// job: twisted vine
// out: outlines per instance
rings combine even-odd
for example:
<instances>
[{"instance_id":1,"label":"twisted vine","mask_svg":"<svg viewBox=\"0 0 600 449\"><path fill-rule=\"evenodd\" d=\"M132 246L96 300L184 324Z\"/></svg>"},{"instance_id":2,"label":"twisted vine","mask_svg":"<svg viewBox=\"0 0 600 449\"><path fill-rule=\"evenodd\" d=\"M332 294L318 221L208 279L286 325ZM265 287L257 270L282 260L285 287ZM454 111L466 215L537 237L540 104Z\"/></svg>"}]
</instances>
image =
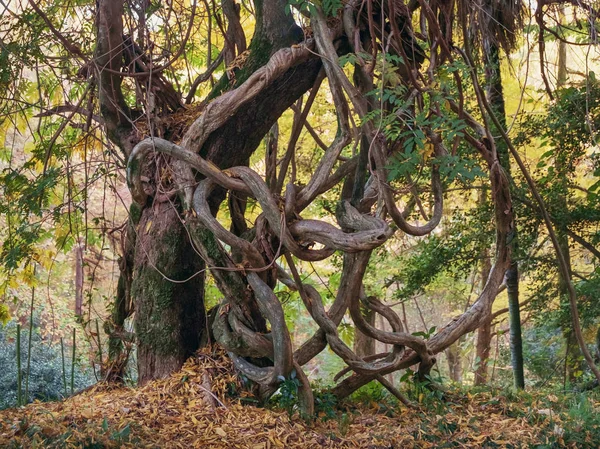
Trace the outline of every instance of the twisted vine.
<instances>
[{"instance_id":1,"label":"twisted vine","mask_svg":"<svg viewBox=\"0 0 600 449\"><path fill-rule=\"evenodd\" d=\"M184 218L194 245L205 260L223 296L212 325L215 338L228 352L238 370L260 386L263 397L269 397L295 369L301 384L301 403L307 414L313 411L312 391L302 367L328 345L348 366L335 379L352 372L334 387L333 392L341 398L374 378L395 394L399 393L381 376L419 363L419 373L424 377L435 362L435 356L467 332L474 330L489 310L504 276L510 249L506 239L512 228L512 209L507 180L500 167L494 144L485 127L449 99L450 108L466 121L465 139L487 162L495 207L497 238L496 261L481 295L465 313L444 327L428 341L407 333L394 310L375 298L361 295L363 278L372 251L387 242L395 232L386 217L401 231L412 236L426 235L439 226L443 213L443 185L440 174L439 160L448 153L437 130L426 128L426 135L433 148L431 171L432 215L424 226L408 223L409 210L399 211L395 193L388 181L388 167L396 146L369 120L352 130L350 106L362 117L375 107L362 90L355 87L337 63L336 39L344 30L352 35L352 44L356 51L369 48L369 42L362 41L350 19L359 17L356 1L345 7L343 25L331 30L319 7L312 18L314 40L325 71L338 116L338 131L305 187L289 182L282 197L257 172L246 166L236 166L223 171L197 153L213 131L246 102L283 72L311 54L312 42L276 52L267 65L248 78L245 83L209 104L187 133L180 145L158 138L146 139L135 146L129 158L127 177L134 201L144 206L156 192L141 176L148 157L156 152L170 157L173 162L176 186L184 206ZM316 261L328 259L335 251L343 253L343 267L340 287L330 308L326 310L319 292L312 286L302 282L295 261ZM277 281L298 292L307 311L319 329L294 352L281 304L273 290ZM242 211L232 208L232 220L239 224L228 231L213 214L208 202L217 187L230 193L256 199L261 212L248 229ZM359 331L375 340L392 345L389 352L361 358L339 338L338 327L347 311ZM344 180L345 184L336 212L337 226L323 220L303 219L301 213L316 197ZM417 63L406 67L408 80L413 86L406 99L422 105L422 95L430 89L418 75ZM361 306L380 314L390 325L391 331L378 329L363 318ZM360 154L339 164L341 151L353 141L363 140ZM358 76L366 86L375 81L365 65L358 65ZM353 191L363 192L361 198L347 194L363 175L366 183ZM410 12L395 10L390 6L394 20ZM407 56L403 46L397 43L392 48ZM437 45L448 46L441 36ZM275 179L284 180L285 171ZM447 50L441 59L452 56ZM284 258L287 268L277 261ZM424 15L431 21L431 10ZM371 211L373 205L378 205L377 212ZM407 203L412 207L418 200Z\"/></svg>"}]
</instances>

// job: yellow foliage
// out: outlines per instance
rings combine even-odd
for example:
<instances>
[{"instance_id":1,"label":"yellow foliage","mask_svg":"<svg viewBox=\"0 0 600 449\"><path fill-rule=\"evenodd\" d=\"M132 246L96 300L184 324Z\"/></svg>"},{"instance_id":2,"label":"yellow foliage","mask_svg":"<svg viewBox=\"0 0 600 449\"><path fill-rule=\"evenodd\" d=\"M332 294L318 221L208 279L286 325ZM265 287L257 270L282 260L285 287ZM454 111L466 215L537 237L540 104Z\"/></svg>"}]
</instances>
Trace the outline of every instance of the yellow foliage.
<instances>
[{"instance_id":1,"label":"yellow foliage","mask_svg":"<svg viewBox=\"0 0 600 449\"><path fill-rule=\"evenodd\" d=\"M4 326L11 319L11 315L10 315L8 307L4 304L0 304L0 321Z\"/></svg>"}]
</instances>

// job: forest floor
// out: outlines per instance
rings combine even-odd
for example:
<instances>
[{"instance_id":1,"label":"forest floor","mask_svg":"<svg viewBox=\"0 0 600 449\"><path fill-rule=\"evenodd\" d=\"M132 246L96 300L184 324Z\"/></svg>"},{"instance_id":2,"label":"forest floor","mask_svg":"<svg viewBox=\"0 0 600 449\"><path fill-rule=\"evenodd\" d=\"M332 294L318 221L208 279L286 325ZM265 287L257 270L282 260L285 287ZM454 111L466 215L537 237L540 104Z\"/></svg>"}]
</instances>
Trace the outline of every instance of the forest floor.
<instances>
[{"instance_id":1,"label":"forest floor","mask_svg":"<svg viewBox=\"0 0 600 449\"><path fill-rule=\"evenodd\" d=\"M228 361L201 355L188 361L181 371L166 379L152 382L140 388L96 386L61 402L37 403L0 412L0 448L31 448L240 448L257 449L292 448L433 448L456 447L480 448L517 447L550 448L559 447L600 448L600 398L596 393L563 395L548 394L450 391L443 394L412 393L413 399L420 402L414 410L382 397L354 396L351 401L335 405L325 396L318 397L318 418L308 421L281 409L261 408L248 404L249 398L232 398L230 393L240 387ZM207 394L208 373L213 380Z\"/></svg>"}]
</instances>

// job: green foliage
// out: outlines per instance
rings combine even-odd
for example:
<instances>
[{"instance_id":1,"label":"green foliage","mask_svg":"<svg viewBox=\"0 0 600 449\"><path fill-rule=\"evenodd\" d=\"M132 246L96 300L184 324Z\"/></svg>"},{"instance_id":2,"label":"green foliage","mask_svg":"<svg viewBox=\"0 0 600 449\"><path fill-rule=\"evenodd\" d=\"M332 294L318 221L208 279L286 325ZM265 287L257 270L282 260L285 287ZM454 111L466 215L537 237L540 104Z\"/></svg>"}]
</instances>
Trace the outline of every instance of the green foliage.
<instances>
[{"instance_id":1,"label":"green foliage","mask_svg":"<svg viewBox=\"0 0 600 449\"><path fill-rule=\"evenodd\" d=\"M302 13L314 14L316 12L314 3L304 0L287 0L287 5L286 3L285 10L286 14L291 14L291 8L293 7Z\"/></svg>"},{"instance_id":2,"label":"green foliage","mask_svg":"<svg viewBox=\"0 0 600 449\"><path fill-rule=\"evenodd\" d=\"M318 418L322 420L336 419L336 408L338 404L337 398L331 393L325 390L324 390L314 392L315 406L315 413Z\"/></svg>"},{"instance_id":3,"label":"green foliage","mask_svg":"<svg viewBox=\"0 0 600 449\"><path fill-rule=\"evenodd\" d=\"M48 401L64 398L64 391L62 379L63 373L60 346L44 340L41 336L38 328L34 326L34 332L32 338L32 349L28 391L30 396L24 399L26 403L36 400ZM15 406L17 397L17 373L15 331L16 326L13 321L4 326L0 326L0 364L3 368L0 372L0 409ZM74 375L74 386L76 391L92 384L92 375L89 368L84 368L80 363L76 363ZM22 361L27 359L27 349L28 335L26 331L22 331L21 340L21 351ZM24 386L27 378L26 363L22 363L21 374ZM70 375L70 366L66 366L67 375Z\"/></svg>"},{"instance_id":4,"label":"green foliage","mask_svg":"<svg viewBox=\"0 0 600 449\"><path fill-rule=\"evenodd\" d=\"M338 11L342 8L343 4L341 0L323 0L323 9L326 15L329 16L336 16Z\"/></svg>"},{"instance_id":5,"label":"green foliage","mask_svg":"<svg viewBox=\"0 0 600 449\"><path fill-rule=\"evenodd\" d=\"M436 326L432 326L430 329L425 332L423 331L413 332L412 335L422 337L422 338L427 340L428 339L436 333L434 332L438 329L437 328Z\"/></svg>"},{"instance_id":6,"label":"green foliage","mask_svg":"<svg viewBox=\"0 0 600 449\"><path fill-rule=\"evenodd\" d=\"M544 114L536 116L529 116L521 125L520 133L516 141L522 145L533 145L539 142L539 146L544 149L534 172L545 203L557 230L560 239L567 240L569 230L594 246L598 244L595 230L600 220L600 196L598 192L600 171L598 163L600 158L595 131L600 125L600 85L591 77L585 85L567 87L556 92L556 101L548 105ZM534 287L532 294L536 307L545 313L536 315L540 322L549 320L557 326L568 327L570 322L570 313L566 298L562 298L554 254L535 250L545 236L540 231L540 220L536 211L529 206L531 199L527 198L522 204L516 203L521 251L529 254L521 269L532 278ZM578 305L584 326L591 326L600 316L600 294L598 288L598 261L592 258L591 263L585 262L585 268L576 268L581 278L574 280L579 299ZM575 266L582 263L575 258L576 250L574 246L571 264ZM527 197L524 192L518 192L516 198Z\"/></svg>"},{"instance_id":7,"label":"green foliage","mask_svg":"<svg viewBox=\"0 0 600 449\"><path fill-rule=\"evenodd\" d=\"M422 293L437 277L445 273L456 279L464 279L465 275L480 263L480 256L484 249L491 247L493 235L489 226L492 212L489 205L485 204L467 211L456 209L452 219L446 223L446 232L440 235L434 234L419 241L414 247L410 254L401 258L400 269L394 277L402 286L395 292L395 296L400 299L407 299L414 295Z\"/></svg>"},{"instance_id":8,"label":"green foliage","mask_svg":"<svg viewBox=\"0 0 600 449\"><path fill-rule=\"evenodd\" d=\"M51 448L76 447L83 449L98 449L128 447L137 446L140 440L132 435L132 423L128 423L124 425L121 422L118 427L105 418L94 436L87 436L83 437L70 429L63 433L54 434L49 427L43 428L24 419L19 424L22 433L26 435L31 441L35 441L37 447ZM13 440L11 445L6 447L13 449L18 449L29 446L22 445ZM97 427L97 423L88 423L88 429Z\"/></svg>"},{"instance_id":9,"label":"green foliage","mask_svg":"<svg viewBox=\"0 0 600 449\"><path fill-rule=\"evenodd\" d=\"M8 308L5 304L0 304L0 322L4 327L8 323L11 317Z\"/></svg>"},{"instance_id":10,"label":"green foliage","mask_svg":"<svg viewBox=\"0 0 600 449\"><path fill-rule=\"evenodd\" d=\"M534 326L525 328L523 334L523 352L528 355L525 360L525 367L528 371L527 382L537 386L547 386L551 385L555 382L558 384L562 383L563 375L564 357L565 345L563 333L559 328L548 323L538 323ZM506 351L503 355L502 363L509 363L509 355ZM511 385L512 379L505 379L507 385Z\"/></svg>"},{"instance_id":11,"label":"green foliage","mask_svg":"<svg viewBox=\"0 0 600 449\"><path fill-rule=\"evenodd\" d=\"M351 400L354 402L361 402L367 404L374 402L376 403L381 402L389 398L389 394L385 388L378 381L372 381L355 391L351 396Z\"/></svg>"},{"instance_id":12,"label":"green foliage","mask_svg":"<svg viewBox=\"0 0 600 449\"><path fill-rule=\"evenodd\" d=\"M279 376L279 380L281 381L278 392L273 397L273 399L279 407L287 411L290 417L291 417L296 409L298 401L298 394L300 386L300 382L294 369L287 380L284 376Z\"/></svg>"},{"instance_id":13,"label":"green foliage","mask_svg":"<svg viewBox=\"0 0 600 449\"><path fill-rule=\"evenodd\" d=\"M287 0L285 7L285 13L289 15L292 7L303 13L307 13L313 16L316 12L315 6L320 6L327 17L335 17L340 9L342 8L343 4L341 0L315 0L311 1L303 0Z\"/></svg>"}]
</instances>

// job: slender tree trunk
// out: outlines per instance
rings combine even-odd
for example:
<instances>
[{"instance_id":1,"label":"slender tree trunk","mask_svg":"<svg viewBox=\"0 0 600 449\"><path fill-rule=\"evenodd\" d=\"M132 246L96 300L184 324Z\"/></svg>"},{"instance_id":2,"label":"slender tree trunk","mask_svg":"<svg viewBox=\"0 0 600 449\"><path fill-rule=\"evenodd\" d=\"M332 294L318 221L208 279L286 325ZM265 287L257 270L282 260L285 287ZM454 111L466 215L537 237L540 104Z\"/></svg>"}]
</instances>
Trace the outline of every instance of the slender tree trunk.
<instances>
[{"instance_id":1,"label":"slender tree trunk","mask_svg":"<svg viewBox=\"0 0 600 449\"><path fill-rule=\"evenodd\" d=\"M84 277L83 254L83 246L78 243L75 247L74 253L75 257L75 316L81 317L83 313L83 291Z\"/></svg>"},{"instance_id":2,"label":"slender tree trunk","mask_svg":"<svg viewBox=\"0 0 600 449\"><path fill-rule=\"evenodd\" d=\"M566 377L572 384L576 381L578 373L582 372L581 355L575 334L569 325L562 330L566 341L566 351L565 358ZM556 166L560 184L559 187L560 191L557 197L557 210L564 211L568 210L566 170L562 163L561 159L557 158ZM567 44L559 40L558 44L557 79L557 88L563 87L567 79ZM561 250L571 271L570 260L570 251L566 224L563 220L556 225L556 230L557 236ZM567 281L560 274L559 281L559 295L561 299L567 297L568 293L568 288ZM558 13L560 23L563 23L565 17L564 12L564 8L560 7Z\"/></svg>"},{"instance_id":3,"label":"slender tree trunk","mask_svg":"<svg viewBox=\"0 0 600 449\"><path fill-rule=\"evenodd\" d=\"M354 346L353 349L357 356L363 357L375 354L375 346L376 340L364 334L356 327L355 332ZM371 309L367 308L364 313L364 317L368 324L375 327L375 323L376 313Z\"/></svg>"},{"instance_id":4,"label":"slender tree trunk","mask_svg":"<svg viewBox=\"0 0 600 449\"><path fill-rule=\"evenodd\" d=\"M572 384L576 381L579 373L582 371L582 355L575 334L569 322L563 329L563 334L566 341L566 352L565 357L566 377ZM556 158L556 171L559 181L559 192L556 197L557 201L556 206L557 210L562 211L568 211L567 186L566 170L560 158ZM569 242L566 221L564 219L557 221L556 228L557 239L563 255L568 266L568 270L571 272L571 262ZM559 280L558 291L561 302L565 300L568 296L568 282L559 272Z\"/></svg>"},{"instance_id":5,"label":"slender tree trunk","mask_svg":"<svg viewBox=\"0 0 600 449\"><path fill-rule=\"evenodd\" d=\"M506 273L506 282L508 297L510 332L511 362L512 363L515 386L520 389L525 388L524 379L523 354L522 349L521 322L519 300L519 278L517 262L513 260L509 268Z\"/></svg>"},{"instance_id":6,"label":"slender tree trunk","mask_svg":"<svg viewBox=\"0 0 600 449\"><path fill-rule=\"evenodd\" d=\"M462 358L460 352L460 340L454 344L447 348L445 352L448 363L449 373L451 380L457 383L462 383Z\"/></svg>"},{"instance_id":7,"label":"slender tree trunk","mask_svg":"<svg viewBox=\"0 0 600 449\"><path fill-rule=\"evenodd\" d=\"M513 246L509 269L506 274L509 309L511 358L515 386L520 389L524 388L524 375L522 345L519 298L519 280L518 261L516 260L518 231L515 224L514 232L507 242ZM496 114L502 127L506 130L505 106L500 67L499 48L495 43L487 42L484 44L486 69L485 70L488 101ZM501 164L510 179L510 165L508 151L503 139L497 139L496 143Z\"/></svg>"},{"instance_id":8,"label":"slender tree trunk","mask_svg":"<svg viewBox=\"0 0 600 449\"><path fill-rule=\"evenodd\" d=\"M488 376L488 365L492 335L491 316L491 312L478 330L476 349L477 367L475 371L475 385L486 385ZM481 289L483 289L487 281L491 268L491 261L489 255L489 249L486 248L482 254L481 281ZM488 197L483 189L480 198L480 203L485 203Z\"/></svg>"},{"instance_id":9,"label":"slender tree trunk","mask_svg":"<svg viewBox=\"0 0 600 449\"><path fill-rule=\"evenodd\" d=\"M557 88L560 88L564 86L567 80L567 44L562 40L558 40L558 60L557 64L558 68L557 75ZM561 5L558 12L559 21L562 25L565 17L564 11L564 7Z\"/></svg>"}]
</instances>

